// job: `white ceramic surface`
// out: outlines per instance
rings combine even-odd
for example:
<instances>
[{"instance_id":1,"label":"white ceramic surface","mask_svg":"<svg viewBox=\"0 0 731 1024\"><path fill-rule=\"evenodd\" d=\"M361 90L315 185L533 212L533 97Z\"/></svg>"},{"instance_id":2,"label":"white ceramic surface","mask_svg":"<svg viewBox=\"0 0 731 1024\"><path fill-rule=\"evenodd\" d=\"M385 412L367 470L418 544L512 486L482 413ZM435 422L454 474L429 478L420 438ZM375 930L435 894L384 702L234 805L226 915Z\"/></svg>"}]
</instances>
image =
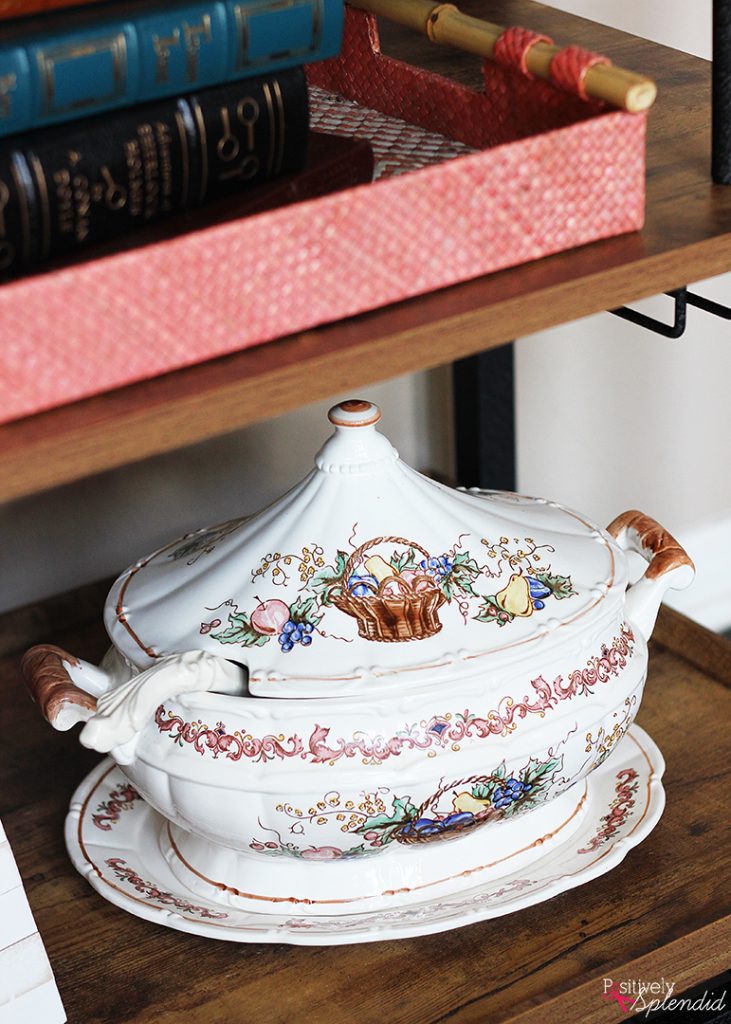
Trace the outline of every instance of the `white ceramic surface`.
<instances>
[{"instance_id":1,"label":"white ceramic surface","mask_svg":"<svg viewBox=\"0 0 731 1024\"><path fill-rule=\"evenodd\" d=\"M326 906L314 910L297 903L257 901L255 913L247 900L209 885L205 896L199 884L193 889L173 873L167 859L166 822L141 799L114 764L105 759L74 793L66 823L66 843L75 866L104 898L139 917L187 932L240 942L285 942L316 945L331 945L408 937L437 932L517 911L587 882L612 869L653 830L663 811L664 793L661 782L664 765L660 752L644 731L634 725L609 759L588 777L578 826L559 831L538 860L519 863L519 855L495 864L493 839L498 830L483 830L442 845L442 849L465 847L475 863L453 883L453 892L444 896L444 886L425 887L420 893L387 892L376 910L367 909L368 900L358 899L336 914ZM423 855L418 846L396 851L399 856L418 859ZM331 876L333 868L312 865ZM458 854L464 864L468 854Z\"/></svg>"},{"instance_id":2,"label":"white ceramic surface","mask_svg":"<svg viewBox=\"0 0 731 1024\"><path fill-rule=\"evenodd\" d=\"M259 901L296 898L309 904L375 898L384 891L416 892L472 869L472 846L480 848L485 834L501 859L517 849L527 865L537 834L546 842L561 822L582 823L577 811L585 786L629 730L639 707L647 671L648 641L663 593L692 581L693 563L665 529L639 512L625 512L605 531L556 503L496 492L464 493L436 484L404 465L376 425L381 413L370 403L354 400L335 407L328 416L336 430L316 456L314 471L280 500L257 515L186 537L135 563L114 583L104 615L114 646L99 669L54 648L37 648L26 656L24 673L44 713L58 729L85 719L81 743L111 754L136 792L166 820L164 850L178 884L200 894L212 880ZM628 550L641 552L648 564L644 578L628 587Z\"/></svg>"}]
</instances>

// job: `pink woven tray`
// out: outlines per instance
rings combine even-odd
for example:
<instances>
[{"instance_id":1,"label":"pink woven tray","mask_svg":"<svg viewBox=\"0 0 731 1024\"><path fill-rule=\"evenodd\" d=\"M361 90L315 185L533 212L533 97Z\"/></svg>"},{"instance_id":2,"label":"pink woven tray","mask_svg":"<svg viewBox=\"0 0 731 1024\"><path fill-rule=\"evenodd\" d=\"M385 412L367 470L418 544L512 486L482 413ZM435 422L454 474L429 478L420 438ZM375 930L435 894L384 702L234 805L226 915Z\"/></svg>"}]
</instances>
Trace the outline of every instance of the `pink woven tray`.
<instances>
[{"instance_id":1,"label":"pink woven tray","mask_svg":"<svg viewBox=\"0 0 731 1024\"><path fill-rule=\"evenodd\" d=\"M479 93L381 54L372 16L348 9L344 50L338 59L311 66L313 127L372 137L380 180L329 196L83 262L0 287L0 421L6 421L547 255L643 226L645 115L610 110L496 62L484 64L485 93Z\"/></svg>"}]
</instances>

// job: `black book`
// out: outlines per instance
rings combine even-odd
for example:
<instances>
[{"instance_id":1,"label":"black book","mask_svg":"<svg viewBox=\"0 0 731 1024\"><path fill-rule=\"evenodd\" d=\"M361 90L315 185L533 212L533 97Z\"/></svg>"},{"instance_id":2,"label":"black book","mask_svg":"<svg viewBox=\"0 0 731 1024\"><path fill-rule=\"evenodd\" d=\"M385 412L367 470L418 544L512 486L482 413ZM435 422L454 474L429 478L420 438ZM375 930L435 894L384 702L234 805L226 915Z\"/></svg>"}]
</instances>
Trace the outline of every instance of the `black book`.
<instances>
[{"instance_id":1,"label":"black book","mask_svg":"<svg viewBox=\"0 0 731 1024\"><path fill-rule=\"evenodd\" d=\"M212 88L184 97L168 99L10 138L0 146L0 276L12 277L55 257L67 255L84 246L113 237L172 214L301 169L306 161L309 120L306 79L301 67Z\"/></svg>"}]
</instances>

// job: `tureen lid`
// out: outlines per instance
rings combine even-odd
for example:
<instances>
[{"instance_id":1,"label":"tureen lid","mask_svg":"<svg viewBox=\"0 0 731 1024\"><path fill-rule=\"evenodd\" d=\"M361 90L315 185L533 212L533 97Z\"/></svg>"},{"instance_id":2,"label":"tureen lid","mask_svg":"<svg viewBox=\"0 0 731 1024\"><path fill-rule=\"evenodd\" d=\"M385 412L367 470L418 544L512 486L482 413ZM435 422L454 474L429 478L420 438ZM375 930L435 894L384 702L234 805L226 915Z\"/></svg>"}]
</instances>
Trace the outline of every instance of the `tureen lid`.
<instances>
[{"instance_id":1,"label":"tureen lid","mask_svg":"<svg viewBox=\"0 0 731 1024\"><path fill-rule=\"evenodd\" d=\"M247 666L252 694L294 696L363 692L371 684L444 678L489 667L497 657L519 658L534 643L558 642L592 610L608 611L611 595L620 600L627 583L626 557L608 534L583 517L550 501L501 492L464 492L439 484L408 467L376 426L381 412L370 402L355 400L336 405L328 415L335 430L316 456L314 469L282 498L259 513L185 536L135 563L116 580L106 604L105 621L113 644L134 664L143 669L161 656L193 649L206 650Z\"/></svg>"}]
</instances>

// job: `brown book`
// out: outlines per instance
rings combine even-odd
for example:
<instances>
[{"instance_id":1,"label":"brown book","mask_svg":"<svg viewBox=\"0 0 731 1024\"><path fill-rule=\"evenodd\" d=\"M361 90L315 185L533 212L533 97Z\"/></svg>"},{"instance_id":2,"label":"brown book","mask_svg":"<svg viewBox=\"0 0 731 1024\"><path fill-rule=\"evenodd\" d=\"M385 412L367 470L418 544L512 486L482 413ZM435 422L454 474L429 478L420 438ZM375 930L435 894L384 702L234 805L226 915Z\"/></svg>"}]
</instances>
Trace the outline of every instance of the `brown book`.
<instances>
[{"instance_id":1,"label":"brown book","mask_svg":"<svg viewBox=\"0 0 731 1024\"><path fill-rule=\"evenodd\" d=\"M0 0L0 20L6 20L40 14L54 12L58 10L90 4L101 4L105 0Z\"/></svg>"}]
</instances>

